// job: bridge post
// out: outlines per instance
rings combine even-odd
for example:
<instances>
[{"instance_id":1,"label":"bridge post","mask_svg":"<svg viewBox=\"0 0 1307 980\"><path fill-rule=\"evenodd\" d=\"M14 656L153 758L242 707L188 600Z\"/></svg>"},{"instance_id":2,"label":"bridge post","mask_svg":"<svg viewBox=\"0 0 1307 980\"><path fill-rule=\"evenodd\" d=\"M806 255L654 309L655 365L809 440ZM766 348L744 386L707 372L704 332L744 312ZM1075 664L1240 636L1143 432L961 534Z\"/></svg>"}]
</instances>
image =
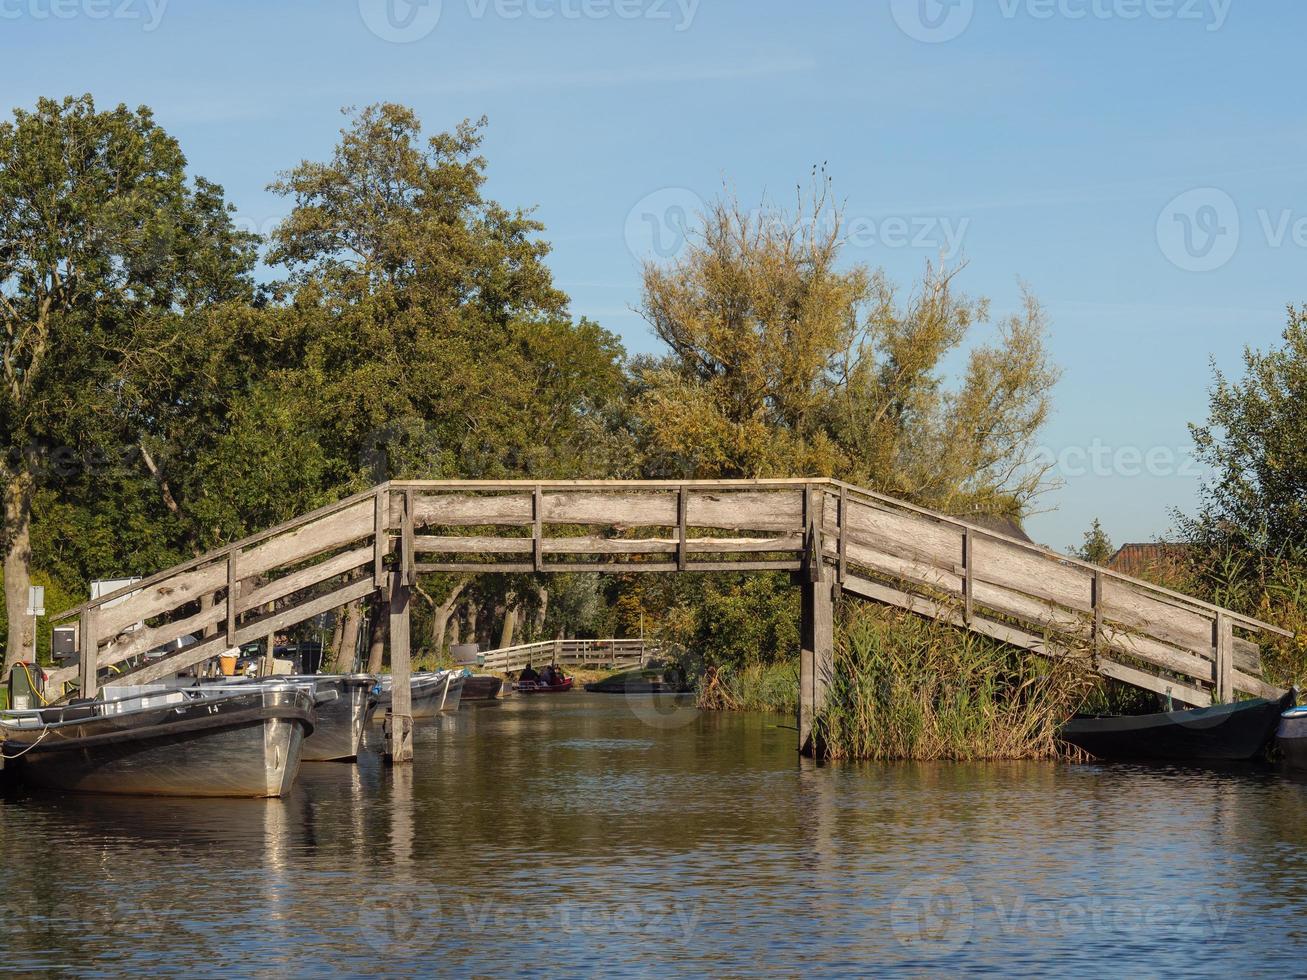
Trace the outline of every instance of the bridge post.
<instances>
[{"instance_id":1,"label":"bridge post","mask_svg":"<svg viewBox=\"0 0 1307 980\"><path fill-rule=\"evenodd\" d=\"M826 705L830 678L834 669L834 584L822 561L816 565L815 581L802 582L800 691L798 717L799 749L802 754L810 756L818 754L813 734L814 718Z\"/></svg>"},{"instance_id":2,"label":"bridge post","mask_svg":"<svg viewBox=\"0 0 1307 980\"><path fill-rule=\"evenodd\" d=\"M411 694L410 605L410 587L405 583L403 571L393 571L389 576L390 608L389 638L392 682L392 703L385 720L386 748L386 761L391 764L411 763L413 759Z\"/></svg>"}]
</instances>

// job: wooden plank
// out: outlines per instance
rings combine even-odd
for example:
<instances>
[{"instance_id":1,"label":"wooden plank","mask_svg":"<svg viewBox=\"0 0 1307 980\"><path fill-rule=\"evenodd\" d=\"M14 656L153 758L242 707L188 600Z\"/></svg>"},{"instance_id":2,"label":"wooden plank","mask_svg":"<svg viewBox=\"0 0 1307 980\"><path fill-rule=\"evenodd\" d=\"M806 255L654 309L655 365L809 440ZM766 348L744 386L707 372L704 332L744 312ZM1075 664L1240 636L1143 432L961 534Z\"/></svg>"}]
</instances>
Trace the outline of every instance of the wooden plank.
<instances>
[{"instance_id":1,"label":"wooden plank","mask_svg":"<svg viewBox=\"0 0 1307 980\"><path fill-rule=\"evenodd\" d=\"M316 585L335 577L369 565L375 560L373 546L369 545L335 556L320 563L278 578L240 598L237 605L238 612L244 613Z\"/></svg>"},{"instance_id":2,"label":"wooden plank","mask_svg":"<svg viewBox=\"0 0 1307 980\"><path fill-rule=\"evenodd\" d=\"M799 751L808 756L816 755L819 747L815 744L813 734L815 719L825 707L834 672L834 620L832 583L825 576L823 561L816 562L817 579L802 585L800 672L800 691L798 711ZM817 524L814 516L814 532Z\"/></svg>"},{"instance_id":3,"label":"wooden plank","mask_svg":"<svg viewBox=\"0 0 1307 980\"><path fill-rule=\"evenodd\" d=\"M974 578L1057 603L1089 614L1092 610L1092 574L1088 569L1063 563L1038 551L1027 549L981 534L972 534Z\"/></svg>"},{"instance_id":4,"label":"wooden plank","mask_svg":"<svg viewBox=\"0 0 1307 980\"><path fill-rule=\"evenodd\" d=\"M962 529L913 515L887 510L853 498L850 505L847 533L851 542L866 545L885 553L898 553L941 566L951 568L960 564Z\"/></svg>"},{"instance_id":5,"label":"wooden plank","mask_svg":"<svg viewBox=\"0 0 1307 980\"><path fill-rule=\"evenodd\" d=\"M414 491L410 488L403 491L403 511L401 527L402 543L402 552L401 556L403 585L412 586L415 580L415 551L413 542L415 537L413 513L414 507Z\"/></svg>"},{"instance_id":6,"label":"wooden plank","mask_svg":"<svg viewBox=\"0 0 1307 980\"><path fill-rule=\"evenodd\" d=\"M1106 577L1104 583L1104 614L1108 619L1164 640L1193 649L1212 650L1215 617L1201 610L1181 607L1168 598L1134 587L1131 583Z\"/></svg>"},{"instance_id":7,"label":"wooden plank","mask_svg":"<svg viewBox=\"0 0 1307 980\"><path fill-rule=\"evenodd\" d=\"M1107 659L1099 658L1096 665L1100 674L1109 678L1165 696L1170 696L1182 705L1200 708L1210 706L1212 702L1210 695L1207 691L1123 665Z\"/></svg>"},{"instance_id":8,"label":"wooden plank","mask_svg":"<svg viewBox=\"0 0 1307 980\"><path fill-rule=\"evenodd\" d=\"M388 501L384 492L378 491L374 501L373 544L374 565L373 570L374 587L381 588L386 585L386 574L384 561L389 545L387 530L388 518Z\"/></svg>"},{"instance_id":9,"label":"wooden plank","mask_svg":"<svg viewBox=\"0 0 1307 980\"><path fill-rule=\"evenodd\" d=\"M686 488L682 487L678 490L677 499L677 524L678 544L676 552L678 569L684 571L688 561L688 515L689 507L688 492Z\"/></svg>"},{"instance_id":10,"label":"wooden plank","mask_svg":"<svg viewBox=\"0 0 1307 980\"><path fill-rule=\"evenodd\" d=\"M1287 693L1286 689L1268 683L1255 676L1251 676L1235 669L1232 673L1232 683L1235 691L1270 700L1278 700Z\"/></svg>"},{"instance_id":11,"label":"wooden plank","mask_svg":"<svg viewBox=\"0 0 1307 980\"><path fill-rule=\"evenodd\" d=\"M957 596L961 595L962 577L954 571L942 569L921 561L915 561L884 553L872 547L851 541L846 544L847 559L852 566L863 568Z\"/></svg>"},{"instance_id":12,"label":"wooden plank","mask_svg":"<svg viewBox=\"0 0 1307 980\"><path fill-rule=\"evenodd\" d=\"M544 559L543 526L544 507L542 487L536 486L533 492L533 519L532 552L536 572L543 571Z\"/></svg>"},{"instance_id":13,"label":"wooden plank","mask_svg":"<svg viewBox=\"0 0 1307 980\"><path fill-rule=\"evenodd\" d=\"M240 581L237 569L237 565L239 558L239 549L234 549L228 554L227 565L227 596L224 604L226 613L226 640L229 646L233 646L235 641L237 614L237 604L239 600Z\"/></svg>"},{"instance_id":14,"label":"wooden plank","mask_svg":"<svg viewBox=\"0 0 1307 980\"><path fill-rule=\"evenodd\" d=\"M801 532L803 528L804 491L792 490L713 492L687 489L688 498L686 512L687 523L692 527L728 530L745 530Z\"/></svg>"},{"instance_id":15,"label":"wooden plank","mask_svg":"<svg viewBox=\"0 0 1307 980\"><path fill-rule=\"evenodd\" d=\"M679 547L678 541L667 539L638 539L608 538L596 536L553 538L543 541L543 553L549 555L560 555L596 554L609 555L632 554L675 554Z\"/></svg>"},{"instance_id":16,"label":"wooden plank","mask_svg":"<svg viewBox=\"0 0 1307 980\"><path fill-rule=\"evenodd\" d=\"M81 698L95 698L98 693L97 677L98 651L99 642L97 630L99 617L103 615L102 610L88 609L81 614L79 630L80 659L79 666L80 680L79 691Z\"/></svg>"},{"instance_id":17,"label":"wooden plank","mask_svg":"<svg viewBox=\"0 0 1307 980\"><path fill-rule=\"evenodd\" d=\"M1229 703L1234 699L1233 665L1233 632L1231 620L1223 614L1218 614L1215 625L1215 665L1217 698L1223 703Z\"/></svg>"},{"instance_id":18,"label":"wooden plank","mask_svg":"<svg viewBox=\"0 0 1307 980\"><path fill-rule=\"evenodd\" d=\"M533 489L529 492L513 494L481 495L454 492L437 495L418 495L415 504L415 525L419 527L430 526L475 526L486 525L509 526L532 526Z\"/></svg>"},{"instance_id":19,"label":"wooden plank","mask_svg":"<svg viewBox=\"0 0 1307 980\"><path fill-rule=\"evenodd\" d=\"M296 564L369 537L372 533L374 501L370 498L356 503L350 507L296 527L245 551L242 558L240 571L242 578L250 578L290 564Z\"/></svg>"},{"instance_id":20,"label":"wooden plank","mask_svg":"<svg viewBox=\"0 0 1307 980\"><path fill-rule=\"evenodd\" d=\"M548 493L544 495L544 523L639 527L644 526L674 527L677 523L678 490L661 491L605 492L572 492Z\"/></svg>"},{"instance_id":21,"label":"wooden plank","mask_svg":"<svg viewBox=\"0 0 1307 980\"><path fill-rule=\"evenodd\" d=\"M144 665L115 678L115 684L147 684L173 675L219 655L227 647L225 636L216 636Z\"/></svg>"},{"instance_id":22,"label":"wooden plank","mask_svg":"<svg viewBox=\"0 0 1307 980\"><path fill-rule=\"evenodd\" d=\"M534 543L532 538L510 538L487 536L414 536L414 548L416 553L461 554L532 554L534 550Z\"/></svg>"},{"instance_id":23,"label":"wooden plank","mask_svg":"<svg viewBox=\"0 0 1307 980\"><path fill-rule=\"evenodd\" d=\"M134 596L113 607L97 609L96 625L101 637L115 636L129 626L163 615L189 603L197 601L206 593L216 592L225 585L227 578L226 561L218 561L209 565L178 574L142 589Z\"/></svg>"},{"instance_id":24,"label":"wooden plank","mask_svg":"<svg viewBox=\"0 0 1307 980\"><path fill-rule=\"evenodd\" d=\"M513 574L534 572L534 563L486 563L464 562L437 562L435 563L418 563L415 570L419 574L448 573L487 574Z\"/></svg>"},{"instance_id":25,"label":"wooden plank","mask_svg":"<svg viewBox=\"0 0 1307 980\"><path fill-rule=\"evenodd\" d=\"M974 557L972 532L970 528L963 528L962 563L963 571L962 575L963 611L964 622L969 625L972 621L974 609Z\"/></svg>"},{"instance_id":26,"label":"wooden plank","mask_svg":"<svg viewBox=\"0 0 1307 980\"><path fill-rule=\"evenodd\" d=\"M840 486L839 494L837 523L838 543L838 580L841 584L847 576L847 537L846 533L847 523L848 499L846 487Z\"/></svg>"},{"instance_id":27,"label":"wooden plank","mask_svg":"<svg viewBox=\"0 0 1307 980\"><path fill-rule=\"evenodd\" d=\"M765 538L692 538L687 540L686 549L690 555L701 554L791 553L803 554L805 544L803 535L795 534L777 537Z\"/></svg>"},{"instance_id":28,"label":"wooden plank","mask_svg":"<svg viewBox=\"0 0 1307 980\"><path fill-rule=\"evenodd\" d=\"M410 590L401 574L393 574L390 583L390 610L389 637L392 683L392 703L386 716L387 761L392 764L406 764L413 762L411 687L411 617Z\"/></svg>"},{"instance_id":29,"label":"wooden plank","mask_svg":"<svg viewBox=\"0 0 1307 980\"><path fill-rule=\"evenodd\" d=\"M199 611L194 615L178 621L151 628L147 627L121 634L100 651L98 662L100 667L115 665L135 656L149 652L181 638L201 631L208 625L222 621L227 618L225 601ZM222 638L228 647L235 645L224 632Z\"/></svg>"}]
</instances>

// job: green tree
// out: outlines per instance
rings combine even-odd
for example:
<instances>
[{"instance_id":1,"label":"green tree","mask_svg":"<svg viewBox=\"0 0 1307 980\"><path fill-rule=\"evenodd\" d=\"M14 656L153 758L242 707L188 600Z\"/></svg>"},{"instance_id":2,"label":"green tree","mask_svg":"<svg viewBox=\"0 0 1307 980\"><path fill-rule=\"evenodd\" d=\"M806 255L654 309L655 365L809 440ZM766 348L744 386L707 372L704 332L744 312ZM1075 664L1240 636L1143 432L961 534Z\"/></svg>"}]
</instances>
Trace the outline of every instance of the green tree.
<instances>
[{"instance_id":1,"label":"green tree","mask_svg":"<svg viewBox=\"0 0 1307 980\"><path fill-rule=\"evenodd\" d=\"M1217 369L1209 401L1209 419L1205 424L1191 426L1198 458L1211 469L1213 476L1204 485L1199 513L1180 521L1190 540L1233 545L1264 553L1307 550L1307 307L1289 307L1283 345L1265 352L1245 348L1243 378L1232 381Z\"/></svg>"},{"instance_id":2,"label":"green tree","mask_svg":"<svg viewBox=\"0 0 1307 980\"><path fill-rule=\"evenodd\" d=\"M1099 518L1094 518L1090 527L1084 534L1082 546L1073 553L1080 559L1094 564L1105 566L1117 552L1109 537L1103 529Z\"/></svg>"},{"instance_id":3,"label":"green tree","mask_svg":"<svg viewBox=\"0 0 1307 980\"><path fill-rule=\"evenodd\" d=\"M0 475L5 501L6 666L31 649L32 639L23 613L30 578L33 508L42 490L61 490L63 457L86 459L120 444L119 371L143 324L157 318L249 296L253 253L249 239L234 231L219 187L204 180L188 181L181 147L155 124L149 109L98 111L90 95L58 102L42 98L33 111L15 110L13 120L0 125L0 432L5 443Z\"/></svg>"}]
</instances>

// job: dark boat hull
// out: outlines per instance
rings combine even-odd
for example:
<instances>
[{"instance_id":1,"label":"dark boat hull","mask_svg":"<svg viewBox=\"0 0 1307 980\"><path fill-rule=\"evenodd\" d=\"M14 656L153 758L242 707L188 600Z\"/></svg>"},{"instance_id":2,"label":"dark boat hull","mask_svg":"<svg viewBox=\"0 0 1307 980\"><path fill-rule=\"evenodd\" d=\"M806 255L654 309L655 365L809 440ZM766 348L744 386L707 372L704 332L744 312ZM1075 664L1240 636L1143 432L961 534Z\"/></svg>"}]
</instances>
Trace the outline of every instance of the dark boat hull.
<instances>
[{"instance_id":1,"label":"dark boat hull","mask_svg":"<svg viewBox=\"0 0 1307 980\"><path fill-rule=\"evenodd\" d=\"M1307 770L1307 713L1283 717L1280 722L1277 734L1277 745L1285 762L1290 768Z\"/></svg>"},{"instance_id":2,"label":"dark boat hull","mask_svg":"<svg viewBox=\"0 0 1307 980\"><path fill-rule=\"evenodd\" d=\"M303 752L303 761L349 761L357 758L363 741L369 701L376 679L368 675L317 676L303 678L314 683L316 694L316 722L312 736L306 740Z\"/></svg>"},{"instance_id":3,"label":"dark boat hull","mask_svg":"<svg viewBox=\"0 0 1307 980\"><path fill-rule=\"evenodd\" d=\"M191 701L186 704L69 721L37 731L7 731L3 750L24 783L52 790L122 795L260 798L282 796L290 790L299 767L305 738L313 729L313 699L303 690L290 689Z\"/></svg>"},{"instance_id":4,"label":"dark boat hull","mask_svg":"<svg viewBox=\"0 0 1307 980\"><path fill-rule=\"evenodd\" d=\"M1279 703L1260 699L1215 707L1137 716L1074 719L1063 727L1059 737L1098 758L1110 761L1242 761L1254 758L1263 751L1274 734L1281 714L1293 699L1287 695Z\"/></svg>"},{"instance_id":5,"label":"dark boat hull","mask_svg":"<svg viewBox=\"0 0 1307 980\"><path fill-rule=\"evenodd\" d=\"M499 700L503 689L504 682L500 677L475 675L465 678L462 693L462 700L472 702L495 701Z\"/></svg>"},{"instance_id":6,"label":"dark boat hull","mask_svg":"<svg viewBox=\"0 0 1307 980\"><path fill-rule=\"evenodd\" d=\"M592 693L615 694L675 694L692 693L693 687L686 680L682 672L676 669L640 669L617 674L585 685L585 691Z\"/></svg>"}]
</instances>

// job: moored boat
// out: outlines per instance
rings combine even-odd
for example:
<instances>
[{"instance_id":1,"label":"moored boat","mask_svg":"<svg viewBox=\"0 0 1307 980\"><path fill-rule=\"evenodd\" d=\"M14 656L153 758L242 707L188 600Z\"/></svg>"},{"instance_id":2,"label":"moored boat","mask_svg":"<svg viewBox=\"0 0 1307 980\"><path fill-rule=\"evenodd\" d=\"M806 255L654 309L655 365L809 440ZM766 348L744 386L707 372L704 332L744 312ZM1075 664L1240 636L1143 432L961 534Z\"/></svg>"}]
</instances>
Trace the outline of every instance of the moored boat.
<instances>
[{"instance_id":1,"label":"moored boat","mask_svg":"<svg viewBox=\"0 0 1307 980\"><path fill-rule=\"evenodd\" d=\"M1253 759L1264 750L1275 733L1281 715L1294 701L1290 692L1278 701L1256 699L1211 707L1134 716L1087 717L1073 719L1061 729L1060 738L1097 758L1109 761L1240 761Z\"/></svg>"},{"instance_id":2,"label":"moored boat","mask_svg":"<svg viewBox=\"0 0 1307 980\"><path fill-rule=\"evenodd\" d=\"M1293 769L1307 769L1307 706L1291 708L1282 714L1277 733L1277 745L1286 764Z\"/></svg>"},{"instance_id":3,"label":"moored boat","mask_svg":"<svg viewBox=\"0 0 1307 980\"><path fill-rule=\"evenodd\" d=\"M469 702L491 702L499 700L503 692L504 682L502 678L490 675L473 675L464 677L462 692L462 700Z\"/></svg>"},{"instance_id":4,"label":"moored boat","mask_svg":"<svg viewBox=\"0 0 1307 980\"><path fill-rule=\"evenodd\" d=\"M414 720L429 720L437 717L443 712L456 712L461 702L464 680L462 673L450 670L425 672L413 674L410 681L411 699L411 715ZM372 688L368 711L368 717L372 723L380 723L393 702L393 676L384 674Z\"/></svg>"},{"instance_id":5,"label":"moored boat","mask_svg":"<svg viewBox=\"0 0 1307 980\"><path fill-rule=\"evenodd\" d=\"M315 693L316 725L313 735L306 740L303 755L304 761L350 761L357 758L363 741L369 702L376 677L365 674L348 675L311 675L289 678L292 682L311 684Z\"/></svg>"},{"instance_id":6,"label":"moored boat","mask_svg":"<svg viewBox=\"0 0 1307 980\"><path fill-rule=\"evenodd\" d=\"M0 749L24 783L49 789L122 795L217 797L277 797L289 791L299 767L305 738L314 730L314 696L301 686L267 684L244 690L170 689L111 700L80 702L0 715Z\"/></svg>"},{"instance_id":7,"label":"moored boat","mask_svg":"<svg viewBox=\"0 0 1307 980\"><path fill-rule=\"evenodd\" d=\"M585 691L592 693L619 694L673 694L688 693L694 689L688 682L683 671L675 666L665 668L645 668L622 672L585 685Z\"/></svg>"}]
</instances>

